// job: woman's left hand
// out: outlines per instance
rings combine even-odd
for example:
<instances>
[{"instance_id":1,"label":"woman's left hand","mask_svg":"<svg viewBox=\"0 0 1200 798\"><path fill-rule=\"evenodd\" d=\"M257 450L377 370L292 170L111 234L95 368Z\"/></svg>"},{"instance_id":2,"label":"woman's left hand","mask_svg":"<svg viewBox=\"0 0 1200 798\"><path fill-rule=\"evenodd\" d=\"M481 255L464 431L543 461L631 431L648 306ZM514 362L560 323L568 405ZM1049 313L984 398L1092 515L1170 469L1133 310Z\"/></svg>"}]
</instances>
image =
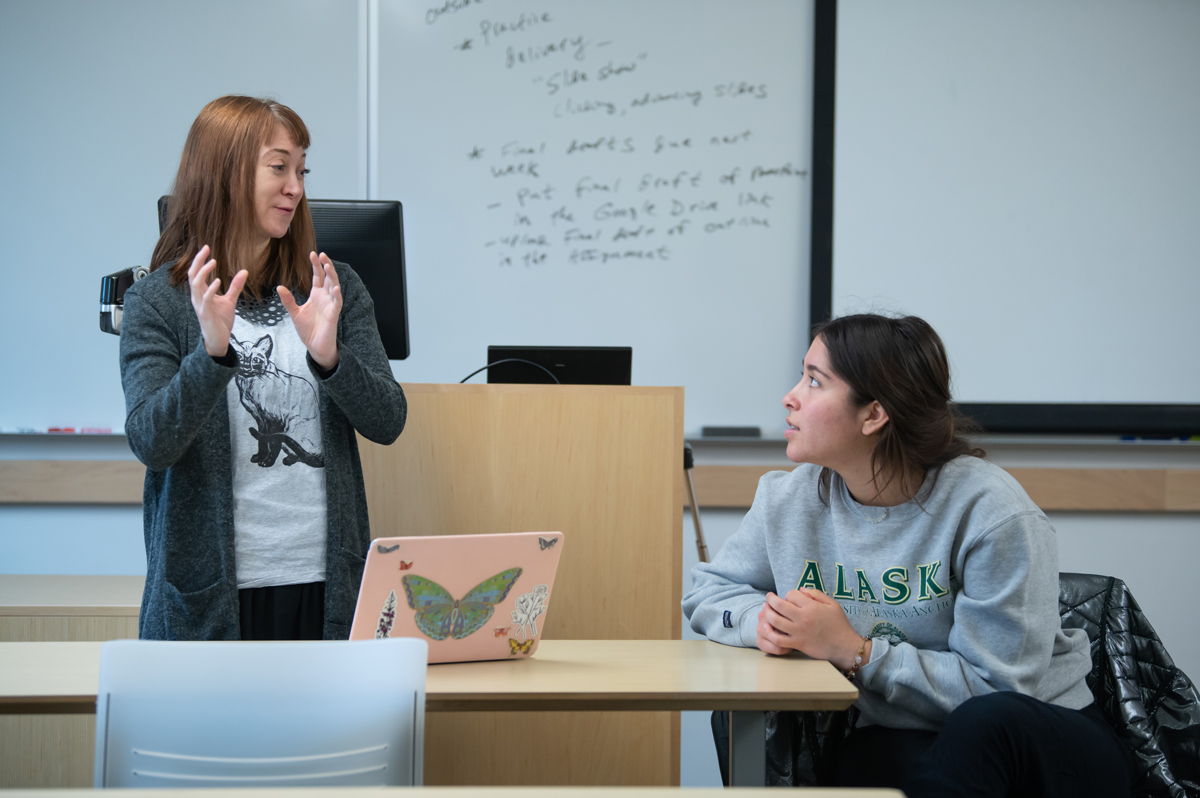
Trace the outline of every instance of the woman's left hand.
<instances>
[{"instance_id":1,"label":"woman's left hand","mask_svg":"<svg viewBox=\"0 0 1200 798\"><path fill-rule=\"evenodd\" d=\"M303 305L297 305L291 292L284 286L277 287L277 293L292 319L299 336L314 361L325 371L331 371L338 363L340 358L337 340L337 327L343 300L337 274L332 262L325 253L311 252L310 257L313 268L312 287L307 300Z\"/></svg>"},{"instance_id":2,"label":"woman's left hand","mask_svg":"<svg viewBox=\"0 0 1200 798\"><path fill-rule=\"evenodd\" d=\"M761 616L762 620L769 625L768 639L778 647L798 650L812 658L826 660L845 671L850 668L863 640L850 624L841 606L823 592L806 588L789 591L785 598L769 592Z\"/></svg>"}]
</instances>

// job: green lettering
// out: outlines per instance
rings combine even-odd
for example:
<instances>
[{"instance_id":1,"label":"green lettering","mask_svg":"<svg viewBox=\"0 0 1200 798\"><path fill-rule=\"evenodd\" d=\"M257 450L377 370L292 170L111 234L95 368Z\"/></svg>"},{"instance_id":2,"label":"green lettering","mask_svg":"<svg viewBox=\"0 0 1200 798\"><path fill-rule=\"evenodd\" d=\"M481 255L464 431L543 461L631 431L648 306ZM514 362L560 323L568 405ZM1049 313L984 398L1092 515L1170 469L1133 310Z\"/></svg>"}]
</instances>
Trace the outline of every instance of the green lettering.
<instances>
[{"instance_id":1,"label":"green lettering","mask_svg":"<svg viewBox=\"0 0 1200 798\"><path fill-rule=\"evenodd\" d=\"M824 593L823 583L818 562L806 559L806 564L802 575L797 585L797 590L808 587Z\"/></svg>"},{"instance_id":2,"label":"green lettering","mask_svg":"<svg viewBox=\"0 0 1200 798\"><path fill-rule=\"evenodd\" d=\"M889 604L901 604L908 600L911 592L907 584L908 576L907 568L899 567L894 567L883 572L881 579L884 586L884 601Z\"/></svg>"},{"instance_id":3,"label":"green lettering","mask_svg":"<svg viewBox=\"0 0 1200 798\"><path fill-rule=\"evenodd\" d=\"M934 579L942 563L938 561L930 564L918 566L920 583L919 601L928 601L934 598L947 595L948 591L940 586Z\"/></svg>"},{"instance_id":4,"label":"green lettering","mask_svg":"<svg viewBox=\"0 0 1200 798\"><path fill-rule=\"evenodd\" d=\"M872 603L880 603L864 572L862 569L856 569L857 581L857 601L868 601Z\"/></svg>"},{"instance_id":5,"label":"green lettering","mask_svg":"<svg viewBox=\"0 0 1200 798\"><path fill-rule=\"evenodd\" d=\"M836 599L853 599L853 595L846 585L845 574L845 567L840 563L836 563L836 588L833 597Z\"/></svg>"}]
</instances>

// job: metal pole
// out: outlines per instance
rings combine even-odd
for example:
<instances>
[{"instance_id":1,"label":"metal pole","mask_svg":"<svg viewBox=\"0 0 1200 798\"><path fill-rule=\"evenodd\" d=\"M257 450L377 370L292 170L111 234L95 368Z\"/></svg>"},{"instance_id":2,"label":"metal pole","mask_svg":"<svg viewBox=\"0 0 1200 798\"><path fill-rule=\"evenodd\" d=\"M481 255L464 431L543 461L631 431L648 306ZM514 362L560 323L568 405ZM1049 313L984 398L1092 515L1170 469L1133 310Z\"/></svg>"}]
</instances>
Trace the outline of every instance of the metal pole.
<instances>
[{"instance_id":1,"label":"metal pole","mask_svg":"<svg viewBox=\"0 0 1200 798\"><path fill-rule=\"evenodd\" d=\"M694 463L693 454L690 444L685 443L684 456L684 465L689 504L695 531L697 549L700 562L705 563L710 562L698 509L698 505L691 473Z\"/></svg>"}]
</instances>

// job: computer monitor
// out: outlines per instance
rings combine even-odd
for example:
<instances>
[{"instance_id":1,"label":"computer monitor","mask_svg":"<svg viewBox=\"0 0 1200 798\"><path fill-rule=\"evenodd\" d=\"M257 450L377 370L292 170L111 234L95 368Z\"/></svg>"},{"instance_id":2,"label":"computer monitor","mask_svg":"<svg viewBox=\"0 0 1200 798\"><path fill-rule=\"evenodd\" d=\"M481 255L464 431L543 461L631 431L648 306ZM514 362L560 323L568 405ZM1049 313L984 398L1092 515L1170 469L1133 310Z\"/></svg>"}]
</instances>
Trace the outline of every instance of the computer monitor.
<instances>
[{"instance_id":1,"label":"computer monitor","mask_svg":"<svg viewBox=\"0 0 1200 798\"><path fill-rule=\"evenodd\" d=\"M410 346L406 292L406 273L401 202L395 201L369 200L330 200L310 199L309 203L318 250L326 253L331 259L349 264L361 278L373 300L378 329L388 358L394 360L406 359L410 353Z\"/></svg>"},{"instance_id":2,"label":"computer monitor","mask_svg":"<svg viewBox=\"0 0 1200 798\"><path fill-rule=\"evenodd\" d=\"M631 385L632 347L568 347L488 346L488 383L499 383L615 385Z\"/></svg>"},{"instance_id":3,"label":"computer monitor","mask_svg":"<svg viewBox=\"0 0 1200 798\"><path fill-rule=\"evenodd\" d=\"M372 298L380 336L389 359L406 359L410 353L406 291L402 206L399 201L308 199L318 250L326 253L331 259L349 264L360 277ZM119 335L122 295L135 278L132 269L102 278L100 329ZM158 200L160 234L166 227L170 197L165 195Z\"/></svg>"}]
</instances>

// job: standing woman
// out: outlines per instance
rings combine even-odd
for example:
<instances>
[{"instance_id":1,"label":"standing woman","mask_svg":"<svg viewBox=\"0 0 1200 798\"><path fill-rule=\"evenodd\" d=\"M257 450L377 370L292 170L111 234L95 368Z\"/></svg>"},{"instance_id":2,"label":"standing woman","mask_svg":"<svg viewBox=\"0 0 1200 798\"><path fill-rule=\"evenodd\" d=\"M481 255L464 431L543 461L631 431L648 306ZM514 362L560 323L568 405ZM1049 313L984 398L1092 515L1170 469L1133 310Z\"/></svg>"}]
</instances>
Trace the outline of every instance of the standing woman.
<instances>
[{"instance_id":1,"label":"standing woman","mask_svg":"<svg viewBox=\"0 0 1200 798\"><path fill-rule=\"evenodd\" d=\"M126 433L133 453L147 466L143 518L148 570L139 623L140 638L183 640L289 639L345 639L348 635L370 537L364 486L355 433L382 444L394 442L405 426L406 400L392 373L376 327L372 300L353 270L317 252L304 186L309 131L295 112L278 102L230 95L205 105L189 131L174 186L169 221L154 250L150 274L126 291L119 361L126 402Z\"/></svg>"},{"instance_id":2,"label":"standing woman","mask_svg":"<svg viewBox=\"0 0 1200 798\"><path fill-rule=\"evenodd\" d=\"M787 455L798 468L762 477L750 513L711 563L697 565L683 607L693 629L718 642L781 655L796 651L834 664L858 685L854 727L828 762L815 763L838 786L900 787L910 796L1129 796L1128 754L1094 703L1085 679L1091 668L1089 641L1083 630L1063 630L1058 612L1058 561L1054 529L1015 480L960 437L961 425L950 406L949 369L941 339L923 319L858 315L817 325L801 382L785 396Z\"/></svg>"}]
</instances>

